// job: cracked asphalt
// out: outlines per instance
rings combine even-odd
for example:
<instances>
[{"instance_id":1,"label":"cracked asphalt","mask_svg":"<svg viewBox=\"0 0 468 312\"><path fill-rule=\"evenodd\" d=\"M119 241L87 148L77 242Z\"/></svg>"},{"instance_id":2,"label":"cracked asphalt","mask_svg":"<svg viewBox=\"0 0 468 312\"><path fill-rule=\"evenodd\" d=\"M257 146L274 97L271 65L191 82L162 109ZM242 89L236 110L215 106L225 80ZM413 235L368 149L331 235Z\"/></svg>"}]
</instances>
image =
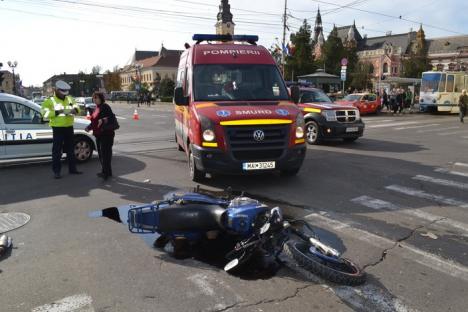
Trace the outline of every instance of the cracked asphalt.
<instances>
[{"instance_id":1,"label":"cracked asphalt","mask_svg":"<svg viewBox=\"0 0 468 312\"><path fill-rule=\"evenodd\" d=\"M131 203L145 203L162 198L168 192L196 187L188 178L185 156L174 145L174 126L171 107L167 105L139 108L140 121L131 120L134 106L112 103L121 125L116 140L114 162L115 178L105 183L95 177L99 167L96 159L79 167L85 173L79 177L65 175L61 181L52 180L49 162L0 167L0 212L23 212L32 216L28 225L8 233L13 237L14 249L0 260L0 311L38 311L46 305L62 306L65 311L382 311L465 311L468 289L468 126L458 124L456 116L439 116L418 114L366 116L366 135L354 144L329 142L321 146L309 146L304 166L297 177L284 178L274 175L243 177L218 176L205 182L202 188L220 190L230 187L256 197L270 205L280 205L288 216L308 220L322 239L364 268L368 275L368 283L357 288L331 284L306 271L285 255L280 270L240 278L227 274L217 267L197 259L175 260L165 253L152 248L142 239L129 233L127 228L107 218L89 218L89 212Z\"/></svg>"}]
</instances>

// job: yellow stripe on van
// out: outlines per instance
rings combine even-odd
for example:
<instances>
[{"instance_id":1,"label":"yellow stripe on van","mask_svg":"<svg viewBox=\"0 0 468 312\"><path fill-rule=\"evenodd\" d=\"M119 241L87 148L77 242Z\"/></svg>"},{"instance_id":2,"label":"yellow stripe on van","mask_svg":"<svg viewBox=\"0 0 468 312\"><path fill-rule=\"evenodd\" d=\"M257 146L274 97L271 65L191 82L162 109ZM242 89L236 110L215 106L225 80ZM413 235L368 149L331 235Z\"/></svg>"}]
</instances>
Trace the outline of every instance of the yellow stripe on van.
<instances>
[{"instance_id":1,"label":"yellow stripe on van","mask_svg":"<svg viewBox=\"0 0 468 312\"><path fill-rule=\"evenodd\" d=\"M216 143L204 142L202 142L202 146L205 147L218 147L218 143L214 142Z\"/></svg>"},{"instance_id":2,"label":"yellow stripe on van","mask_svg":"<svg viewBox=\"0 0 468 312\"><path fill-rule=\"evenodd\" d=\"M313 108L305 108L303 109L305 112L320 113L321 111L321 109Z\"/></svg>"},{"instance_id":3,"label":"yellow stripe on van","mask_svg":"<svg viewBox=\"0 0 468 312\"><path fill-rule=\"evenodd\" d=\"M295 144L301 144L305 143L305 139L296 139L295 142Z\"/></svg>"},{"instance_id":4,"label":"yellow stripe on van","mask_svg":"<svg viewBox=\"0 0 468 312\"><path fill-rule=\"evenodd\" d=\"M242 120L222 121L221 120L220 125L227 126L248 125L267 125L286 124L290 124L294 121L290 120L280 119L245 119L247 120Z\"/></svg>"},{"instance_id":5,"label":"yellow stripe on van","mask_svg":"<svg viewBox=\"0 0 468 312\"><path fill-rule=\"evenodd\" d=\"M199 108L215 107L216 107L218 106L214 103L200 103L202 104L197 104L196 107Z\"/></svg>"}]
</instances>

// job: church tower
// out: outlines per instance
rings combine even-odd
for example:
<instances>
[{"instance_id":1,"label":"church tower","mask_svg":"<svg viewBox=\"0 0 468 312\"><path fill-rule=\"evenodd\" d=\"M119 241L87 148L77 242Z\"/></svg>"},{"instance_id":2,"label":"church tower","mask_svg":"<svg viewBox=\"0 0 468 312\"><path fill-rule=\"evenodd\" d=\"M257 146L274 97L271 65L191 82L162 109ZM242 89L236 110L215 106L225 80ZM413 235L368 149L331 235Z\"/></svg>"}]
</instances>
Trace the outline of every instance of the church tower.
<instances>
[{"instance_id":1,"label":"church tower","mask_svg":"<svg viewBox=\"0 0 468 312\"><path fill-rule=\"evenodd\" d=\"M234 30L235 24L233 21L233 14L232 14L230 9L230 5L227 0L221 0L221 3L219 7L219 12L217 16L216 30L216 34L223 35L234 35Z\"/></svg>"},{"instance_id":2,"label":"church tower","mask_svg":"<svg viewBox=\"0 0 468 312\"><path fill-rule=\"evenodd\" d=\"M314 35L313 39L314 43L317 43L320 35L321 33L323 37L323 29L322 20L320 12L320 9L318 8L317 14L315 22L314 33Z\"/></svg>"},{"instance_id":3,"label":"church tower","mask_svg":"<svg viewBox=\"0 0 468 312\"><path fill-rule=\"evenodd\" d=\"M349 49L358 47L357 46L357 29L354 21L352 26L349 29L347 36L346 35L345 46Z\"/></svg>"}]
</instances>

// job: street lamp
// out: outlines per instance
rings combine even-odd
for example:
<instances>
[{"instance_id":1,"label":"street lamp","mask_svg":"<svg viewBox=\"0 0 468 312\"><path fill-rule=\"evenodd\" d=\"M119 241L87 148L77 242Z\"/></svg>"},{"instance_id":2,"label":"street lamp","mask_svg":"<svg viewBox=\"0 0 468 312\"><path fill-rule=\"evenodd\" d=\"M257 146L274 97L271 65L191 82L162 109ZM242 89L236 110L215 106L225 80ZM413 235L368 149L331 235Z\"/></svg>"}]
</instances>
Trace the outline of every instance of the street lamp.
<instances>
[{"instance_id":1,"label":"street lamp","mask_svg":"<svg viewBox=\"0 0 468 312\"><path fill-rule=\"evenodd\" d=\"M15 68L17 67L18 63L17 61L11 62L12 61L8 61L8 66L12 69L13 77L13 94L16 95L16 83Z\"/></svg>"}]
</instances>

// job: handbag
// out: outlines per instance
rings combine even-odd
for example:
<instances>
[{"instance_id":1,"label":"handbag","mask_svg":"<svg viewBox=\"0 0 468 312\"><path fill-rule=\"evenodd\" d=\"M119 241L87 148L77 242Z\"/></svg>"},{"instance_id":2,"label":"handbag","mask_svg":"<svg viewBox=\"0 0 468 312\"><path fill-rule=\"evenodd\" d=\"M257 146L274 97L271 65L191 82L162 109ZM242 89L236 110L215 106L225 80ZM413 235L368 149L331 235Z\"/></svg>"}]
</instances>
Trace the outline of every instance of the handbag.
<instances>
[{"instance_id":1,"label":"handbag","mask_svg":"<svg viewBox=\"0 0 468 312\"><path fill-rule=\"evenodd\" d=\"M120 127L120 126L117 119L115 114L112 114L112 117L108 119L108 121L107 123L103 125L102 129L108 131L114 131L119 129Z\"/></svg>"}]
</instances>

